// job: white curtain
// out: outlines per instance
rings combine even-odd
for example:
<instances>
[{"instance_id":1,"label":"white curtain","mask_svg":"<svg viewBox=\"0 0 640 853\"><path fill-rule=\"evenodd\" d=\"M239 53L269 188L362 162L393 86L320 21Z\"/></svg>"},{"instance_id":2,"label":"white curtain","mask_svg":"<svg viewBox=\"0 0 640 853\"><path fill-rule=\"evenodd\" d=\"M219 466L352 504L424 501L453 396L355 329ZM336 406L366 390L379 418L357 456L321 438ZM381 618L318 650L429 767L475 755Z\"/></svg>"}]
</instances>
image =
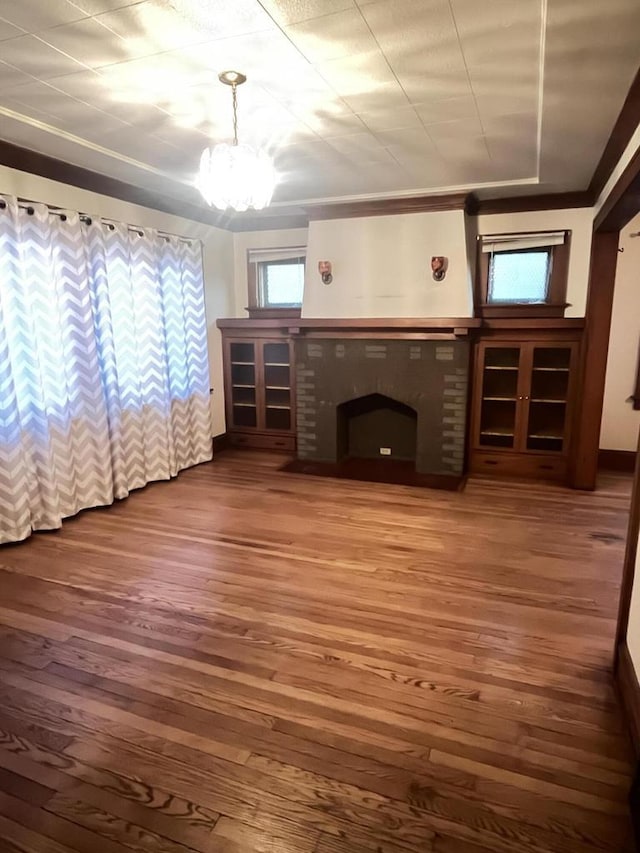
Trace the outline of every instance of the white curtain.
<instances>
[{"instance_id":1,"label":"white curtain","mask_svg":"<svg viewBox=\"0 0 640 853\"><path fill-rule=\"evenodd\" d=\"M95 220L85 225L76 212L64 211L64 217L52 215L45 205L19 206L15 198L0 195L0 543L22 540L34 530L58 528L64 518L88 507L108 504L153 480L172 478L182 469L211 459L209 385L200 244L159 235L155 230L131 231L127 226Z\"/></svg>"}]
</instances>

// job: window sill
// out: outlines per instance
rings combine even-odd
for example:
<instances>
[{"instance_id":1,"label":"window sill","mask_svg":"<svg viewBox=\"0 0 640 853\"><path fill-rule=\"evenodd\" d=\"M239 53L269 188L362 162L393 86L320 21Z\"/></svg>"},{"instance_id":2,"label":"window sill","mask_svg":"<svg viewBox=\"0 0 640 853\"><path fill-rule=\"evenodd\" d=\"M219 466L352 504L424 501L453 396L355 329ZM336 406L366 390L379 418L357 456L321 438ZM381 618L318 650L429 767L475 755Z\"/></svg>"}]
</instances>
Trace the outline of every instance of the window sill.
<instances>
[{"instance_id":1,"label":"window sill","mask_svg":"<svg viewBox=\"0 0 640 853\"><path fill-rule=\"evenodd\" d=\"M475 312L477 317L486 318L539 318L543 317L554 318L562 318L568 305L567 303L559 304L523 304L485 304L476 306Z\"/></svg>"},{"instance_id":2,"label":"window sill","mask_svg":"<svg viewBox=\"0 0 640 853\"><path fill-rule=\"evenodd\" d=\"M274 308L248 307L245 309L248 313L250 319L299 319L301 316L301 308Z\"/></svg>"}]
</instances>

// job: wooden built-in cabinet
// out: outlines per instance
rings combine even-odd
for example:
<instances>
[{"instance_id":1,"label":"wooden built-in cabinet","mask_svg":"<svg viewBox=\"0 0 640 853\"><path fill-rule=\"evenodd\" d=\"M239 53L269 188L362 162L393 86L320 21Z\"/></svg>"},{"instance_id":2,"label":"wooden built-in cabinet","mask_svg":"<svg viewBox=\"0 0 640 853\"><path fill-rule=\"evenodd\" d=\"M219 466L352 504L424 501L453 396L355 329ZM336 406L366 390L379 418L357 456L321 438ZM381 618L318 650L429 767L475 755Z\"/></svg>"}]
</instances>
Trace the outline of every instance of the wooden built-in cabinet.
<instances>
[{"instance_id":1,"label":"wooden built-in cabinet","mask_svg":"<svg viewBox=\"0 0 640 853\"><path fill-rule=\"evenodd\" d=\"M475 473L484 472L557 479L563 480L567 477L579 342L575 341L537 340L488 340L477 343L471 425L470 470Z\"/></svg>"},{"instance_id":2,"label":"wooden built-in cabinet","mask_svg":"<svg viewBox=\"0 0 640 853\"><path fill-rule=\"evenodd\" d=\"M227 436L233 445L296 452L294 338L304 334L336 332L370 338L408 335L413 339L417 333L429 334L435 330L471 340L473 364L467 435L467 470L473 473L552 479L575 485L577 465L574 421L578 414L577 400L580 394L579 361L584 321L578 318L477 319L442 319L377 321L355 320L218 320L223 340Z\"/></svg>"},{"instance_id":3,"label":"wooden built-in cabinet","mask_svg":"<svg viewBox=\"0 0 640 853\"><path fill-rule=\"evenodd\" d=\"M225 399L228 437L233 445L268 449L295 450L295 397L293 347L291 340L283 337L235 336L224 334L224 359Z\"/></svg>"}]
</instances>

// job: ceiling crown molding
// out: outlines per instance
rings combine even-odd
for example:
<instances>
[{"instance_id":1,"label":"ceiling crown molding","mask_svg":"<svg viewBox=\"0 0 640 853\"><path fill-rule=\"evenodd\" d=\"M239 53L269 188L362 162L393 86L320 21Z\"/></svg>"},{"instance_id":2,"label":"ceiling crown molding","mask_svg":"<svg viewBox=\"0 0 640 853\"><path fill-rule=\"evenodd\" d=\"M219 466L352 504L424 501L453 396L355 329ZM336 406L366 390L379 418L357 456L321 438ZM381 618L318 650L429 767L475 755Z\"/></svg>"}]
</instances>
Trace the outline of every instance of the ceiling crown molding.
<instances>
[{"instance_id":1,"label":"ceiling crown molding","mask_svg":"<svg viewBox=\"0 0 640 853\"><path fill-rule=\"evenodd\" d=\"M515 213L519 212L577 208L594 206L589 191L575 191L573 192L555 193L491 199L483 199L478 201L476 211L479 215Z\"/></svg>"},{"instance_id":2,"label":"ceiling crown molding","mask_svg":"<svg viewBox=\"0 0 640 853\"><path fill-rule=\"evenodd\" d=\"M228 229L229 216L202 205L192 204L109 177L84 168L14 144L0 139L0 164L14 169L141 206L198 222L202 222L219 228Z\"/></svg>"},{"instance_id":3,"label":"ceiling crown molding","mask_svg":"<svg viewBox=\"0 0 640 853\"><path fill-rule=\"evenodd\" d=\"M453 194L417 196L413 197L395 198L309 206L305 208L309 221L320 220L392 215L422 212L430 212L456 210L464 210L470 212L474 203L474 196L469 193L457 193Z\"/></svg>"}]
</instances>

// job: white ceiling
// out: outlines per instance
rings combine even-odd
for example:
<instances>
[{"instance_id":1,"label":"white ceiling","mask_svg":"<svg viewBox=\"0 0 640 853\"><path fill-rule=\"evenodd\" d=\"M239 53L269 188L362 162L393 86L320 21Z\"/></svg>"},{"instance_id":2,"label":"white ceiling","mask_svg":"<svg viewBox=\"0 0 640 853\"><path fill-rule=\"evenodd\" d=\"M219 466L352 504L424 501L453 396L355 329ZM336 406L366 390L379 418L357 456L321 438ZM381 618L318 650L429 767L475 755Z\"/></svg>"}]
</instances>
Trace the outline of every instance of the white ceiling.
<instances>
[{"instance_id":1,"label":"white ceiling","mask_svg":"<svg viewBox=\"0 0 640 853\"><path fill-rule=\"evenodd\" d=\"M272 150L280 177L275 203L410 195L468 188L490 195L580 189L587 186L640 62L640 2L634 0L257 0L1 0L0 5L0 138L166 195L199 202L192 183L202 147L231 136L231 93L216 80L219 71L231 68L247 73L248 81L239 91L239 138Z\"/></svg>"}]
</instances>

